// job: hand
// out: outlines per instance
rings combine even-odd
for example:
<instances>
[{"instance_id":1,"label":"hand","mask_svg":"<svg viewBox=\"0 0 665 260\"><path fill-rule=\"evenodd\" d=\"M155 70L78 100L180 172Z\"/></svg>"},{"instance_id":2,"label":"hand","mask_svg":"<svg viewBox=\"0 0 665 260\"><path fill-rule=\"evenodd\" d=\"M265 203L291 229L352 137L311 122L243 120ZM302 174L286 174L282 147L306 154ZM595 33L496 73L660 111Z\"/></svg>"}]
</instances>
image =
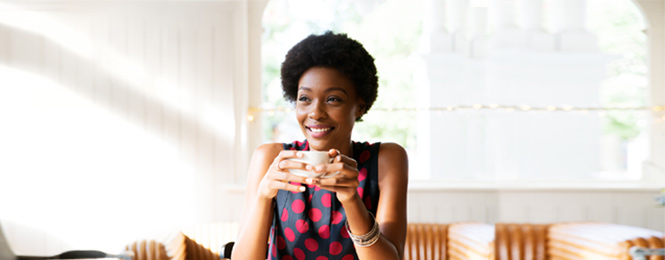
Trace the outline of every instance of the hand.
<instances>
[{"instance_id":1,"label":"hand","mask_svg":"<svg viewBox=\"0 0 665 260\"><path fill-rule=\"evenodd\" d=\"M292 169L297 169L306 170L306 164L289 160L289 158L301 158L304 156L299 151L285 150L279 153L275 158L269 167L266 173L262 179L257 190L258 196L268 199L274 198L277 194L278 190L284 190L294 192L301 192L305 190L304 186L299 185L299 183L307 182L307 178L292 174L287 170ZM309 184L313 181L310 179ZM296 184L291 184L290 182L294 183Z\"/></svg>"},{"instance_id":2,"label":"hand","mask_svg":"<svg viewBox=\"0 0 665 260\"><path fill-rule=\"evenodd\" d=\"M347 201L353 199L356 195L359 184L358 177L359 173L357 169L357 163L354 159L342 154L337 149L331 149L328 154L335 159L329 164L318 165L314 167L312 166L306 165L306 169L324 175L315 179L314 182L318 186L323 189L335 192L338 200L343 204Z\"/></svg>"}]
</instances>

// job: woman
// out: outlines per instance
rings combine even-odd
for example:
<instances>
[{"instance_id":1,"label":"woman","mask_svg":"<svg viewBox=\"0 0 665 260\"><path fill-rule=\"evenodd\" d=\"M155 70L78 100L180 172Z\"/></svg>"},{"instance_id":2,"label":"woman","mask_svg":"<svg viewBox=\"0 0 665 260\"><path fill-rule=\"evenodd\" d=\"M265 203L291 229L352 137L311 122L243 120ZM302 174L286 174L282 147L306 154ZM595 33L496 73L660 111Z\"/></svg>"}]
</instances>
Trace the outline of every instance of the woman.
<instances>
[{"instance_id":1,"label":"woman","mask_svg":"<svg viewBox=\"0 0 665 260\"><path fill-rule=\"evenodd\" d=\"M297 119L306 141L286 144L275 143L259 146L253 155L249 169L245 208L241 232L233 250L233 259L265 259L267 254L268 259L317 259L369 260L374 259L401 259L406 235L406 199L408 179L408 165L406 152L400 145L392 143L365 143L351 141L351 135L354 125L371 107L377 96L378 82L374 60L361 44L345 35L328 32L322 35L311 35L294 46L287 54L281 69L282 83L285 98L295 103ZM332 163L313 166L287 159L303 157L300 150L328 151ZM309 178L291 174L289 169L301 169L324 175L319 178Z\"/></svg>"}]
</instances>

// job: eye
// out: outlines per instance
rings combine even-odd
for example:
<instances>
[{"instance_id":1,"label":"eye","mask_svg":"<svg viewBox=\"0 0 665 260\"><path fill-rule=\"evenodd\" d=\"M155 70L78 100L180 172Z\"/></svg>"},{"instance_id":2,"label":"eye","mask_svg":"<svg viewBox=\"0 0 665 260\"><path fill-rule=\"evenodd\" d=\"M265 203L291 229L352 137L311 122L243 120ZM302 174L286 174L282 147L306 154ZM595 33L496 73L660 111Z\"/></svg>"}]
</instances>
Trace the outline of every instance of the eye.
<instances>
[{"instance_id":1,"label":"eye","mask_svg":"<svg viewBox=\"0 0 665 260\"><path fill-rule=\"evenodd\" d=\"M335 103L336 102L342 102L342 99L334 96L330 96L332 97L328 97L327 102Z\"/></svg>"},{"instance_id":2,"label":"eye","mask_svg":"<svg viewBox=\"0 0 665 260\"><path fill-rule=\"evenodd\" d=\"M306 102L310 101L309 97L305 96L306 95L302 95L298 98L298 102Z\"/></svg>"}]
</instances>

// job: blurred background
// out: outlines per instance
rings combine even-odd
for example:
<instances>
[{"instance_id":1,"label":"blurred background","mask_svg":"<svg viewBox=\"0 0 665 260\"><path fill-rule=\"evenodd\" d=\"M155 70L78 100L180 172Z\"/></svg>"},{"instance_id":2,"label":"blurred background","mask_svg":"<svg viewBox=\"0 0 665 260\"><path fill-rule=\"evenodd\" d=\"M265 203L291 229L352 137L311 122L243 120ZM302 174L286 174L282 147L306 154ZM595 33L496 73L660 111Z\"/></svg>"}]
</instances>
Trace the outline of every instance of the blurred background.
<instances>
[{"instance_id":1,"label":"blurred background","mask_svg":"<svg viewBox=\"0 0 665 260\"><path fill-rule=\"evenodd\" d=\"M550 222L559 221L604 221L665 231L665 209L654 200L665 186L665 38L665 2L642 0L323 0L103 1L1 0L0 5L0 222L14 250L22 254L55 254L69 249L93 248L116 252L134 240L164 235L202 223L237 222L241 217L247 166L253 149L261 143L303 140L291 104L283 100L278 71L287 49L311 33L343 32L362 43L375 58L380 80L379 98L362 122L355 125L354 140L396 142L408 149L410 164L409 221L433 222L476 221L491 223L498 221Z\"/></svg>"}]
</instances>

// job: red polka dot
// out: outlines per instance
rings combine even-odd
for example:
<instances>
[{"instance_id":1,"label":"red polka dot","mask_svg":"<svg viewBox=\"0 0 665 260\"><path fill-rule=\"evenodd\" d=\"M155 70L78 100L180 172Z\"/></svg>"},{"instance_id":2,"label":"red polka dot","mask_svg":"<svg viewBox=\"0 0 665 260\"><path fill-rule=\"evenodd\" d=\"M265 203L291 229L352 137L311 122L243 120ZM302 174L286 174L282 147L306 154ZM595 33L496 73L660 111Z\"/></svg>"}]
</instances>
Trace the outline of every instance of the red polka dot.
<instances>
[{"instance_id":1,"label":"red polka dot","mask_svg":"<svg viewBox=\"0 0 665 260\"><path fill-rule=\"evenodd\" d=\"M330 227L328 225L324 225L320 227L318 231L319 236L324 239L328 239L330 236Z\"/></svg>"},{"instance_id":2,"label":"red polka dot","mask_svg":"<svg viewBox=\"0 0 665 260\"><path fill-rule=\"evenodd\" d=\"M290 256L287 255L283 257L282 260L292 260L294 259Z\"/></svg>"},{"instance_id":3,"label":"red polka dot","mask_svg":"<svg viewBox=\"0 0 665 260\"><path fill-rule=\"evenodd\" d=\"M309 238L305 240L305 245L307 249L313 252L317 250L319 246L317 241L316 240L312 238Z\"/></svg>"},{"instance_id":4,"label":"red polka dot","mask_svg":"<svg viewBox=\"0 0 665 260\"><path fill-rule=\"evenodd\" d=\"M362 187L358 187L357 190L357 191L359 195L359 197L360 197L362 198L364 194L364 189Z\"/></svg>"},{"instance_id":5,"label":"red polka dot","mask_svg":"<svg viewBox=\"0 0 665 260\"><path fill-rule=\"evenodd\" d=\"M345 256L340 260L354 260L354 256L350 254L349 254Z\"/></svg>"},{"instance_id":6,"label":"red polka dot","mask_svg":"<svg viewBox=\"0 0 665 260\"><path fill-rule=\"evenodd\" d=\"M308 222L302 219L298 219L295 224L296 228L300 233L304 233L308 231L309 227L309 226Z\"/></svg>"},{"instance_id":7,"label":"red polka dot","mask_svg":"<svg viewBox=\"0 0 665 260\"><path fill-rule=\"evenodd\" d=\"M315 189L315 191L319 191L322 189L318 186L316 186Z\"/></svg>"},{"instance_id":8,"label":"red polka dot","mask_svg":"<svg viewBox=\"0 0 665 260\"><path fill-rule=\"evenodd\" d=\"M294 248L293 253L297 260L305 260L305 254L303 250L299 248Z\"/></svg>"},{"instance_id":9,"label":"red polka dot","mask_svg":"<svg viewBox=\"0 0 665 260\"><path fill-rule=\"evenodd\" d=\"M286 222L288 219L289 213L288 215L288 210L285 209L282 214L281 216L281 220L282 222Z\"/></svg>"},{"instance_id":10,"label":"red polka dot","mask_svg":"<svg viewBox=\"0 0 665 260\"><path fill-rule=\"evenodd\" d=\"M370 196L368 195L365 199L365 205L367 209L372 209L372 205Z\"/></svg>"},{"instance_id":11,"label":"red polka dot","mask_svg":"<svg viewBox=\"0 0 665 260\"><path fill-rule=\"evenodd\" d=\"M273 246L272 245L272 249L271 252L272 250L271 254L272 252L272 257L275 258L276 256L277 247Z\"/></svg>"},{"instance_id":12,"label":"red polka dot","mask_svg":"<svg viewBox=\"0 0 665 260\"><path fill-rule=\"evenodd\" d=\"M321 198L321 203L326 207L331 207L331 194L329 193L325 193Z\"/></svg>"},{"instance_id":13,"label":"red polka dot","mask_svg":"<svg viewBox=\"0 0 665 260\"><path fill-rule=\"evenodd\" d=\"M308 198L308 203L312 204L311 203L311 199L312 201L313 194L310 194Z\"/></svg>"},{"instance_id":14,"label":"red polka dot","mask_svg":"<svg viewBox=\"0 0 665 260\"><path fill-rule=\"evenodd\" d=\"M329 253L332 255L337 255L341 253L343 248L342 244L339 242L336 241L331 243L329 249Z\"/></svg>"},{"instance_id":15,"label":"red polka dot","mask_svg":"<svg viewBox=\"0 0 665 260\"><path fill-rule=\"evenodd\" d=\"M369 150L365 150L364 153L363 151L359 157L359 161L360 163L364 163L366 161L370 158L370 154Z\"/></svg>"},{"instance_id":16,"label":"red polka dot","mask_svg":"<svg viewBox=\"0 0 665 260\"><path fill-rule=\"evenodd\" d=\"M291 228L288 227L284 229L284 234L287 240L290 240L288 241L293 242L295 239L295 235Z\"/></svg>"},{"instance_id":17,"label":"red polka dot","mask_svg":"<svg viewBox=\"0 0 665 260\"><path fill-rule=\"evenodd\" d=\"M298 199L298 200L293 201L292 206L291 204L292 210L296 213L301 213L303 212L305 208L305 204L302 200Z\"/></svg>"},{"instance_id":18,"label":"red polka dot","mask_svg":"<svg viewBox=\"0 0 665 260\"><path fill-rule=\"evenodd\" d=\"M318 222L322 218L322 214L321 210L320 210L316 208L311 208L308 214L308 215L310 219L314 222Z\"/></svg>"},{"instance_id":19,"label":"red polka dot","mask_svg":"<svg viewBox=\"0 0 665 260\"><path fill-rule=\"evenodd\" d=\"M358 180L361 181L365 180L367 176L367 172L366 168L363 168L359 171Z\"/></svg>"},{"instance_id":20,"label":"red polka dot","mask_svg":"<svg viewBox=\"0 0 665 260\"><path fill-rule=\"evenodd\" d=\"M337 211L333 211L332 214L332 223L335 224L339 224L341 222L343 218L343 214L341 212Z\"/></svg>"},{"instance_id":21,"label":"red polka dot","mask_svg":"<svg viewBox=\"0 0 665 260\"><path fill-rule=\"evenodd\" d=\"M277 239L277 245L278 249L283 250L286 246L286 242L282 236L278 236Z\"/></svg>"},{"instance_id":22,"label":"red polka dot","mask_svg":"<svg viewBox=\"0 0 665 260\"><path fill-rule=\"evenodd\" d=\"M324 256L320 256L315 259L317 260L328 260L328 258Z\"/></svg>"},{"instance_id":23,"label":"red polka dot","mask_svg":"<svg viewBox=\"0 0 665 260\"><path fill-rule=\"evenodd\" d=\"M346 226L344 226L341 228L340 235L345 238L349 238L348 229L347 231Z\"/></svg>"}]
</instances>

